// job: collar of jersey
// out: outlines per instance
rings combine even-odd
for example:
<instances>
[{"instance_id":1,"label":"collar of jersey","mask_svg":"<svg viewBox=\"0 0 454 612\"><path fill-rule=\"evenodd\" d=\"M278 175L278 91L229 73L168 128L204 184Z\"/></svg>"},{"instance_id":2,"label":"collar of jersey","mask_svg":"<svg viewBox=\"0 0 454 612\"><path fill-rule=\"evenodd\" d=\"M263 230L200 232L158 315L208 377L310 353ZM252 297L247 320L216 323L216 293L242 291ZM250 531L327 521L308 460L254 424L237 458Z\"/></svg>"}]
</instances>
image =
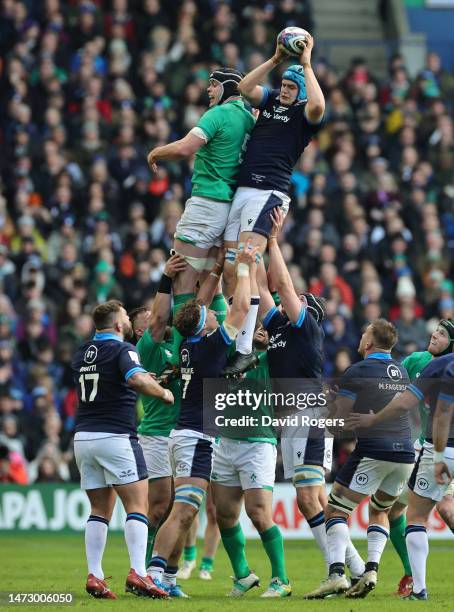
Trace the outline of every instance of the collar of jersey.
<instances>
[{"instance_id":1,"label":"collar of jersey","mask_svg":"<svg viewBox=\"0 0 454 612\"><path fill-rule=\"evenodd\" d=\"M195 343L200 341L202 338L203 337L198 335L196 336L191 336L187 338L187 342L191 343Z\"/></svg>"},{"instance_id":2,"label":"collar of jersey","mask_svg":"<svg viewBox=\"0 0 454 612\"><path fill-rule=\"evenodd\" d=\"M378 353L373 353L367 356L366 359L388 359L388 360L392 359L391 354L387 353L383 353L377 352Z\"/></svg>"},{"instance_id":3,"label":"collar of jersey","mask_svg":"<svg viewBox=\"0 0 454 612\"><path fill-rule=\"evenodd\" d=\"M120 342L122 342L121 338L118 336L112 333L96 333L93 338L93 340L99 340L97 341L108 340L112 340Z\"/></svg>"}]
</instances>

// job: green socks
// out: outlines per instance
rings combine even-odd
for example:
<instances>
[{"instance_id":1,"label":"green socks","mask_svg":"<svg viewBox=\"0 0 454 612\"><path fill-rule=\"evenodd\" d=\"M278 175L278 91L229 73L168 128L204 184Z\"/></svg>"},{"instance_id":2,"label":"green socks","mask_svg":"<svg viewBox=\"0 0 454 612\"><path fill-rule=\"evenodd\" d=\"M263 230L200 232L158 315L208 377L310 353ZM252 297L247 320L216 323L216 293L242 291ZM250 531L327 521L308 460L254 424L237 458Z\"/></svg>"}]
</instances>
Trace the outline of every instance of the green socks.
<instances>
[{"instance_id":1,"label":"green socks","mask_svg":"<svg viewBox=\"0 0 454 612\"><path fill-rule=\"evenodd\" d=\"M213 571L214 563L214 559L211 557L203 557L201 561L200 570L205 570L211 572Z\"/></svg>"},{"instance_id":2,"label":"green socks","mask_svg":"<svg viewBox=\"0 0 454 612\"><path fill-rule=\"evenodd\" d=\"M185 546L184 549L184 561L192 561L196 560L197 554L197 549L196 545L192 545L194 546Z\"/></svg>"},{"instance_id":3,"label":"green socks","mask_svg":"<svg viewBox=\"0 0 454 612\"><path fill-rule=\"evenodd\" d=\"M151 563L151 560L153 556L153 548L156 535L159 526L148 524L148 534L146 554L146 562L145 567L148 568Z\"/></svg>"},{"instance_id":4,"label":"green socks","mask_svg":"<svg viewBox=\"0 0 454 612\"><path fill-rule=\"evenodd\" d=\"M233 527L223 530L221 529L220 531L223 544L231 562L232 568L236 579L240 579L249 575L250 571L245 554L245 546L246 540L240 524L239 523Z\"/></svg>"},{"instance_id":5,"label":"green socks","mask_svg":"<svg viewBox=\"0 0 454 612\"><path fill-rule=\"evenodd\" d=\"M223 294L216 294L213 299L208 309L215 311L218 324L220 325L224 322L227 315L227 304Z\"/></svg>"},{"instance_id":6,"label":"green socks","mask_svg":"<svg viewBox=\"0 0 454 612\"><path fill-rule=\"evenodd\" d=\"M271 564L272 572L271 578L278 577L284 584L288 584L288 579L286 573L283 539L280 531L277 525L274 526L259 534L266 552Z\"/></svg>"},{"instance_id":7,"label":"green socks","mask_svg":"<svg viewBox=\"0 0 454 612\"><path fill-rule=\"evenodd\" d=\"M390 522L390 538L393 545L402 562L405 575L411 576L412 574L405 538L405 531L407 523L406 520L406 516L403 514L395 520Z\"/></svg>"}]
</instances>

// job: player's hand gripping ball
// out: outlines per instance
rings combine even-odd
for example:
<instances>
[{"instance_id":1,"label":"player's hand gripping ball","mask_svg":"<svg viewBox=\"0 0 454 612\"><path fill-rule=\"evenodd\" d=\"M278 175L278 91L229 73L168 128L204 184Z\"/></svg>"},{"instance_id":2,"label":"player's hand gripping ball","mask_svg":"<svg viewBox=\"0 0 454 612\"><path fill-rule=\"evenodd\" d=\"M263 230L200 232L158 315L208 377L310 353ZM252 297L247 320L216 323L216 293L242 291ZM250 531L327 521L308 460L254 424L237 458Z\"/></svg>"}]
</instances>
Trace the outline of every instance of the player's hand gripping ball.
<instances>
[{"instance_id":1,"label":"player's hand gripping ball","mask_svg":"<svg viewBox=\"0 0 454 612\"><path fill-rule=\"evenodd\" d=\"M287 27L280 32L277 37L277 44L286 51L287 54L291 56L300 56L303 51L307 37L310 34L305 30L298 27Z\"/></svg>"}]
</instances>

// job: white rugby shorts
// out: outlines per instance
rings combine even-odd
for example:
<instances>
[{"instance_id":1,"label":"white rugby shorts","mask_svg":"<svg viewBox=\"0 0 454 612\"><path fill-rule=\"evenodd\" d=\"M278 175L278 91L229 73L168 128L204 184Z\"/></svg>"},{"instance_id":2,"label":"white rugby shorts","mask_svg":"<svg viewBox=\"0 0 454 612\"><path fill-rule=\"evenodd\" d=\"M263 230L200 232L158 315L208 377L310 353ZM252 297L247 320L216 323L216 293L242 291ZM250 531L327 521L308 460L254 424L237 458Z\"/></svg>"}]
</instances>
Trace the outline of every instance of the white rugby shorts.
<instances>
[{"instance_id":1,"label":"white rugby shorts","mask_svg":"<svg viewBox=\"0 0 454 612\"><path fill-rule=\"evenodd\" d=\"M193 196L187 200L184 211L176 227L174 238L182 240L184 242L189 242L200 248L208 249L214 246L222 246L222 239L226 226L231 206L230 202L222 202L203 197Z\"/></svg>"},{"instance_id":2,"label":"white rugby shorts","mask_svg":"<svg viewBox=\"0 0 454 612\"><path fill-rule=\"evenodd\" d=\"M127 484L147 478L147 471L142 449L136 436L131 436L127 434L116 434L100 432L76 432L74 439L74 450L76 462L81 476L81 488L87 490L107 487L107 486Z\"/></svg>"},{"instance_id":3,"label":"white rugby shorts","mask_svg":"<svg viewBox=\"0 0 454 612\"><path fill-rule=\"evenodd\" d=\"M172 476L172 469L170 461L169 445L168 444L169 438L165 436L151 436L139 434L139 442L142 448L146 464L149 479L154 479Z\"/></svg>"},{"instance_id":4,"label":"white rugby shorts","mask_svg":"<svg viewBox=\"0 0 454 612\"><path fill-rule=\"evenodd\" d=\"M272 490L274 486L277 451L275 445L267 442L251 442L244 440L234 440L227 438L221 438L220 442L216 447L213 465L212 481L217 484L232 487L240 487L244 490L261 488Z\"/></svg>"}]
</instances>

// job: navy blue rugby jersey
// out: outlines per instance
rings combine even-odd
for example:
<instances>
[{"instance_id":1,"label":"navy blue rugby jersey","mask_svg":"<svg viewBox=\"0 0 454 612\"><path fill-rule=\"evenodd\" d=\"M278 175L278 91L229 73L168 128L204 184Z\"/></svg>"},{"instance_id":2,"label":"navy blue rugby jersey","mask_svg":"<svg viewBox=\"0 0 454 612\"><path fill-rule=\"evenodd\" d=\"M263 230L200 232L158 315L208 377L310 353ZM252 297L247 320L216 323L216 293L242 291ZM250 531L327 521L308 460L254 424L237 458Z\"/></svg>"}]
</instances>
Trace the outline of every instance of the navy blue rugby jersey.
<instances>
[{"instance_id":1,"label":"navy blue rugby jersey","mask_svg":"<svg viewBox=\"0 0 454 612\"><path fill-rule=\"evenodd\" d=\"M383 409L397 394L405 391L410 381L406 369L387 353L377 353L371 354L361 361L350 366L345 372L339 382L339 395L355 400L351 411L368 414L371 410L376 413ZM405 412L392 419L367 429L356 428L357 442L355 452L367 457L375 459L403 463L414 463L414 450L412 442L409 413Z\"/></svg>"},{"instance_id":2,"label":"navy blue rugby jersey","mask_svg":"<svg viewBox=\"0 0 454 612\"><path fill-rule=\"evenodd\" d=\"M454 373L454 353L435 358L427 364L418 378L407 388L417 396L419 400L426 400L429 406L429 413L425 435L427 442L432 443L432 434L433 418L439 396L448 392L450 396L454 396L454 389L450 380ZM449 447L454 447L454 422L451 421L448 444Z\"/></svg>"},{"instance_id":3,"label":"navy blue rugby jersey","mask_svg":"<svg viewBox=\"0 0 454 612\"><path fill-rule=\"evenodd\" d=\"M116 334L106 333L100 333L95 335L93 339L82 344L77 351L72 362L72 368L78 395L79 405L76 417L75 431L132 434L136 434L136 408L137 394L127 382L131 376L137 372L147 372L142 366L135 346L128 342L123 342Z\"/></svg>"},{"instance_id":4,"label":"navy blue rugby jersey","mask_svg":"<svg viewBox=\"0 0 454 612\"><path fill-rule=\"evenodd\" d=\"M302 153L313 137L320 129L322 122L313 125L307 120L305 113L306 101L301 101L289 106L281 105L279 101L279 90L271 90L264 88L264 96L259 108L261 112L250 136L245 155L238 173L237 187L252 187L265 190L277 190L284 193L288 192L293 169Z\"/></svg>"},{"instance_id":5,"label":"navy blue rugby jersey","mask_svg":"<svg viewBox=\"0 0 454 612\"><path fill-rule=\"evenodd\" d=\"M270 375L271 379L284 378L288 379L293 378L319 379L322 374L323 348L324 331L307 309L303 305L298 321L293 323L275 307L270 309L263 320L263 324L269 335L268 360Z\"/></svg>"},{"instance_id":6,"label":"navy blue rugby jersey","mask_svg":"<svg viewBox=\"0 0 454 612\"><path fill-rule=\"evenodd\" d=\"M208 378L218 378L227 362L228 350L233 341L229 336L223 324L214 331L204 336L195 336L187 338L181 345L180 352L181 391L182 395L180 412L176 427L176 429L187 429L203 433L203 379Z\"/></svg>"}]
</instances>

